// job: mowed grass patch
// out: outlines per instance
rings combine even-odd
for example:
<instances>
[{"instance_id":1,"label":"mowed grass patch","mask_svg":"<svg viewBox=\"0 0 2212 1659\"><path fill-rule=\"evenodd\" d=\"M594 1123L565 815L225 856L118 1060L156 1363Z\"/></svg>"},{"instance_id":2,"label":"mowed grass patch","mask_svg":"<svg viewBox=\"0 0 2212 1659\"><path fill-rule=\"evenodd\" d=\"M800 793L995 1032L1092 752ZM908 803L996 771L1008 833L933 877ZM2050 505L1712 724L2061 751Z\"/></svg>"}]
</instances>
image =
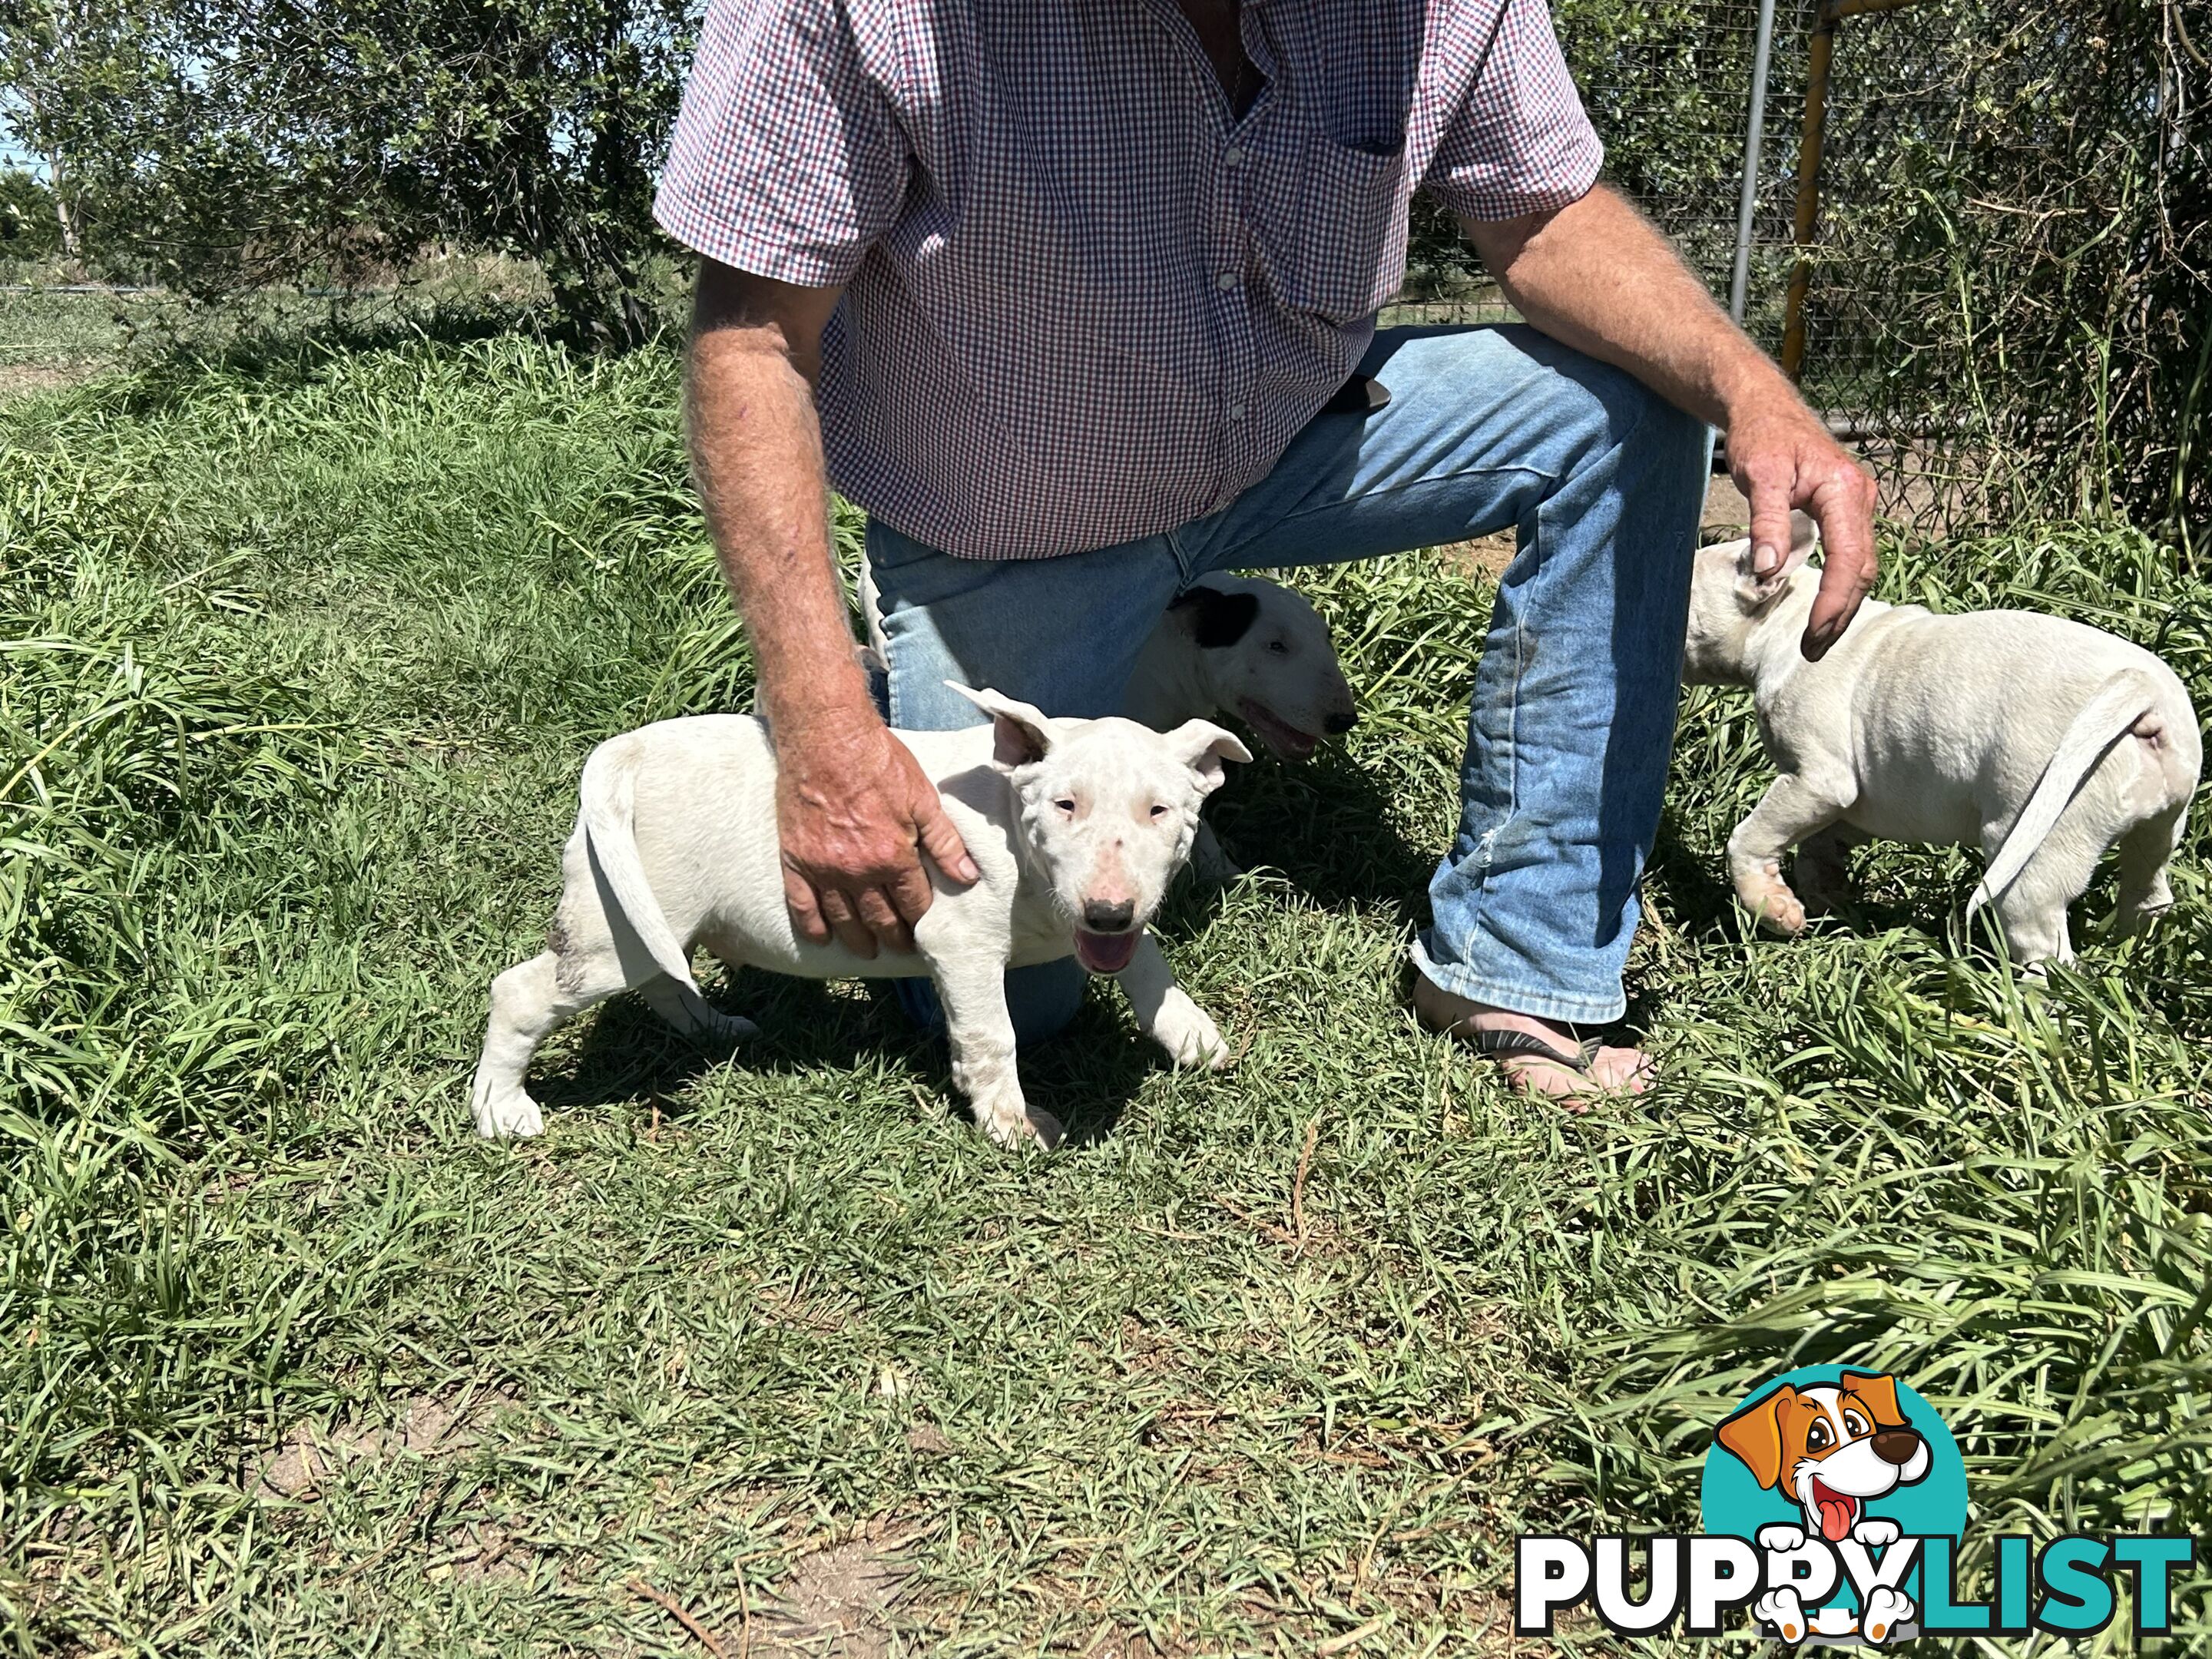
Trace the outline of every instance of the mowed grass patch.
<instances>
[{"instance_id":1,"label":"mowed grass patch","mask_svg":"<svg viewBox=\"0 0 2212 1659\"><path fill-rule=\"evenodd\" d=\"M2148 941L2096 944L2109 880L2076 913L2084 958L2038 994L1951 927L1972 875L1957 854L1869 848L1856 908L1795 945L1750 939L1725 898L1717 849L1767 776L1741 695L1691 697L1632 992L1668 1071L1656 1095L1572 1119L1519 1099L1406 1015L1403 949L1454 816L1456 760L1488 588L1428 555L1300 578L1333 620L1366 714L1354 740L1304 768L1249 768L1218 803L1224 838L1255 872L1222 894L1179 891L1162 929L1179 972L1243 1052L1221 1077L1167 1072L1108 991L1024 1074L1082 1141L1056 1156L997 1153L953 1113L944 1057L860 988L710 980L764 1035L738 1054L695 1049L624 999L565 1030L536 1071L550 1133L524 1146L478 1144L465 1103L490 975L540 945L577 774L592 742L651 717L744 705L750 678L684 482L670 356L590 363L523 340L280 356L250 370L167 368L11 406L0 507L0 1075L9 1158L0 1168L0 1607L22 1652L702 1652L671 1603L726 1648L951 1653L1455 1653L1504 1647L1510 1535L1520 1528L1689 1529L1710 1426L1765 1373L1827 1359L1898 1370L1944 1410L1966 1451L1978 1535L2208 1525L2212 981L2201 831L2176 868L2179 909ZM2212 707L2207 587L2130 530L2084 524L1892 556L1888 594L2065 610L2159 647ZM2176 1648L2205 1636L2201 1568Z\"/></svg>"}]
</instances>

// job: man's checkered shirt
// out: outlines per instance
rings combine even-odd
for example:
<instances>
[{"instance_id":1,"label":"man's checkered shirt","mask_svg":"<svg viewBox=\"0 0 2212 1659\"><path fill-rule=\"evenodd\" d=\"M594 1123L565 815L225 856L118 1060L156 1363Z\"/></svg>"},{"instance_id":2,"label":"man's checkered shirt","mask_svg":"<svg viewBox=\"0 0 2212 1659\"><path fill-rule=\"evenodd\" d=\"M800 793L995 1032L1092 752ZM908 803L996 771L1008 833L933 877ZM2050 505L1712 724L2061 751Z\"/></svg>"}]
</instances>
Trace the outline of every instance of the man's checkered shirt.
<instances>
[{"instance_id":1,"label":"man's checkered shirt","mask_svg":"<svg viewBox=\"0 0 2212 1659\"><path fill-rule=\"evenodd\" d=\"M712 260L787 283L846 290L825 335L817 396L831 479L847 495L906 534L961 556L1048 557L1163 532L1219 508L1257 481L1356 367L1404 272L1409 198L1417 187L1461 218L1496 221L1571 203L1591 186L1602 159L1540 0L1243 0L1243 40L1266 84L1239 120L1174 0L712 0L655 208L668 232Z\"/></svg>"}]
</instances>

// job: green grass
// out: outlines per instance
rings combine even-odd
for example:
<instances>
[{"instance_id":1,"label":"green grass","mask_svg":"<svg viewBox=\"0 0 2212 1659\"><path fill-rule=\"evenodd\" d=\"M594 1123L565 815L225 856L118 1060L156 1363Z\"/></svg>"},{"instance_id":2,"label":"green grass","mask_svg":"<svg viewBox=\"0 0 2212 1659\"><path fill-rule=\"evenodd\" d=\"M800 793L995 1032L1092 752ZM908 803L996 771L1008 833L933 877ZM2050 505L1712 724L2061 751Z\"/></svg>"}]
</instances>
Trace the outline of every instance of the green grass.
<instances>
[{"instance_id":1,"label":"green grass","mask_svg":"<svg viewBox=\"0 0 2212 1659\"><path fill-rule=\"evenodd\" d=\"M1747 940L1719 882L1717 848L1765 777L1743 698L1701 691L1687 705L1634 1006L1667 1063L1658 1092L1573 1120L1510 1096L1463 1054L1417 1034L1402 1003L1402 951L1443 837L1486 589L1427 555L1312 576L1369 709L1354 744L1303 769L1256 766L1220 802L1230 847L1273 866L1220 896L1181 895L1164 928L1180 974L1244 1052L1220 1078L1167 1073L1110 995L1024 1066L1033 1093L1088 1136L1060 1155L1002 1155L951 1114L945 1059L860 991L742 977L714 993L766 1028L738 1055L695 1051L623 1000L562 1033L537 1071L551 1131L523 1146L478 1144L465 1104L489 975L540 943L580 761L593 741L650 717L742 704L749 677L685 485L666 355L593 364L504 338L146 373L13 404L0 421L0 1639L27 1653L703 1653L641 1583L761 1654L844 1611L856 1651L1225 1653L1452 1653L1504 1648L1510 1536L1521 1527L1690 1528L1710 1425L1765 1373L1831 1358L1896 1369L1943 1409L1966 1452L1978 1534L2075 1527L2211 1528L2211 922L2200 832L2176 870L2180 909L2150 941L2089 950L2039 998L1946 932L1970 881L1959 854L1883 848L1865 858L1861 908L1796 945ZM2212 706L2212 592L2124 527L2057 525L1991 543L1894 550L1887 593L2063 608L2158 646ZM830 1569L885 1562L908 1574L884 1630ZM2177 1652L2210 1632L2198 1568Z\"/></svg>"}]
</instances>

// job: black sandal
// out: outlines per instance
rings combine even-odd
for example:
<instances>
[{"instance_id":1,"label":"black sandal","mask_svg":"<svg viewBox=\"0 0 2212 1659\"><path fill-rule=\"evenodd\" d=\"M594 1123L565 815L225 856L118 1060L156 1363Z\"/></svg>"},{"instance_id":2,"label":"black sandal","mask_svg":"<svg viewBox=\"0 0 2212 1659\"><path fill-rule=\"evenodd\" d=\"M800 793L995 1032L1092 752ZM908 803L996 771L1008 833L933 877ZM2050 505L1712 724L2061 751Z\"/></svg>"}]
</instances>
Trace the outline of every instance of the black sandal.
<instances>
[{"instance_id":1,"label":"black sandal","mask_svg":"<svg viewBox=\"0 0 2212 1659\"><path fill-rule=\"evenodd\" d=\"M1569 1053L1527 1031L1512 1028L1462 1028L1457 1034L1479 1054L1500 1061L1516 1057L1526 1057L1551 1062L1578 1074L1589 1074L1597 1046L1593 1040L1579 1039L1574 1054Z\"/></svg>"}]
</instances>

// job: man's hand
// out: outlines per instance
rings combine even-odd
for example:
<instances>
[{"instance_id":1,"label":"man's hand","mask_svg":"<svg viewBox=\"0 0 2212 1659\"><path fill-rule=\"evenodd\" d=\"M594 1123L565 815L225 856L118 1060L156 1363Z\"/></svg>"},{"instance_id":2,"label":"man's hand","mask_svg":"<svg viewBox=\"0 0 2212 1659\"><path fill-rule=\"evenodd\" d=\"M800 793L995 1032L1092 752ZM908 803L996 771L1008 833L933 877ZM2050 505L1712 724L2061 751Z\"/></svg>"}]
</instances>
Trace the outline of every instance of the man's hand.
<instances>
[{"instance_id":1,"label":"man's hand","mask_svg":"<svg viewBox=\"0 0 2212 1659\"><path fill-rule=\"evenodd\" d=\"M914 950L913 929L933 896L922 852L954 881L970 884L980 876L936 790L906 746L871 715L779 745L777 814L786 898L794 928L803 939L819 945L834 937L860 957L873 958L881 945L902 952Z\"/></svg>"},{"instance_id":2,"label":"man's hand","mask_svg":"<svg viewBox=\"0 0 2212 1659\"><path fill-rule=\"evenodd\" d=\"M1842 447L1804 402L1786 384L1741 400L1750 407L1729 410L1726 438L1728 460L1734 479L1750 503L1753 568L1762 576L1778 568L1791 542L1790 512L1802 507L1820 527L1823 556L1820 586L1800 647L1806 659L1817 661L1837 641L1874 584L1878 568L1874 538L1874 513L1878 489L1873 476Z\"/></svg>"},{"instance_id":3,"label":"man's hand","mask_svg":"<svg viewBox=\"0 0 2212 1659\"><path fill-rule=\"evenodd\" d=\"M1616 192L1601 185L1566 206L1502 222L1462 221L1463 230L1517 310L1534 326L1583 352L1629 371L1680 408L1725 432L1731 470L1751 504L1755 562L1761 572L1775 568L1790 543L1789 511L1802 507L1820 523L1826 550L1820 587L1801 648L1815 660L1840 637L1877 574L1871 521L1876 487L1870 475L1842 449L1774 363L1723 313L1663 237Z\"/></svg>"}]
</instances>

